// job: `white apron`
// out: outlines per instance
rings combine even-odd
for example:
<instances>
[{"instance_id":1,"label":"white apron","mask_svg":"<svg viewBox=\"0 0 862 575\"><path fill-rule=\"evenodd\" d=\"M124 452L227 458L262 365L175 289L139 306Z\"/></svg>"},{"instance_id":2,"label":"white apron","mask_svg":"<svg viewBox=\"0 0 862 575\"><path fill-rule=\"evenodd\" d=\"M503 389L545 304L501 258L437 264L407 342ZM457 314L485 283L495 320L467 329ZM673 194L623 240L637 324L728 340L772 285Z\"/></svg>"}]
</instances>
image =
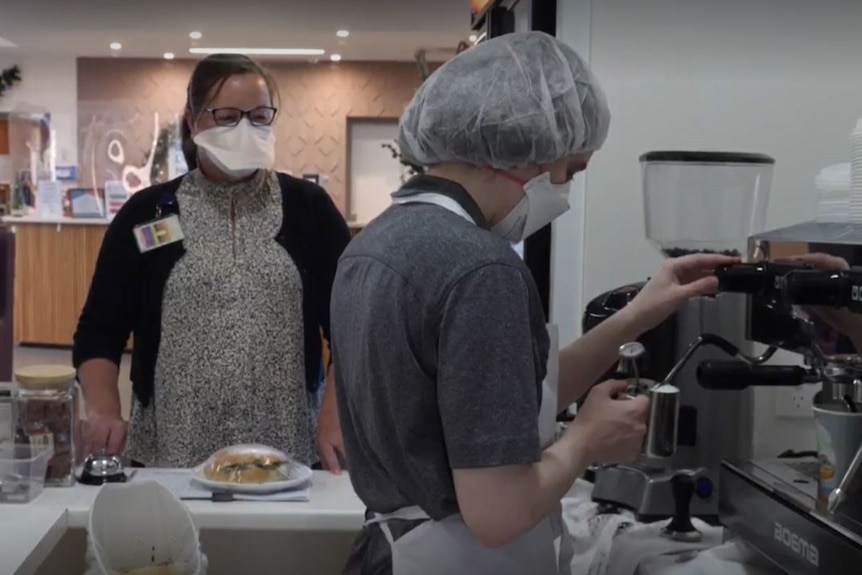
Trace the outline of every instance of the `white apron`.
<instances>
[{"instance_id":1,"label":"white apron","mask_svg":"<svg viewBox=\"0 0 862 575\"><path fill-rule=\"evenodd\" d=\"M391 547L393 575L569 575L573 554L571 540L562 518L562 509L559 504L556 510L533 529L505 546L493 549L484 547L476 540L460 514L451 516L441 521L433 521L418 507L403 508L388 514L377 514L366 523L379 524ZM552 325L548 328L550 339L547 372L542 391L542 400L538 420L541 445L544 449L556 440L557 395L559 363L559 348L557 328ZM457 202L446 196L433 193L425 193L419 195L393 199L395 203L427 203L440 206L473 222L472 218ZM387 522L392 519L428 520L394 541Z\"/></svg>"}]
</instances>

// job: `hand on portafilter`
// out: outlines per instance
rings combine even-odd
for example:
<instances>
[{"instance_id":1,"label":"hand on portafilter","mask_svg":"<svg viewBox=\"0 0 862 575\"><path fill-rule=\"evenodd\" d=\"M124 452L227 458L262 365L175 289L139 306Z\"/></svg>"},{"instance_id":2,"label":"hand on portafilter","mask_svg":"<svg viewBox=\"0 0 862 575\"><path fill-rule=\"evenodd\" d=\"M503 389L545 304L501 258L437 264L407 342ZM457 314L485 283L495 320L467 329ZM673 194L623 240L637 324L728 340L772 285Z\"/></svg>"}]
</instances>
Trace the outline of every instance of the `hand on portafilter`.
<instances>
[{"instance_id":1,"label":"hand on portafilter","mask_svg":"<svg viewBox=\"0 0 862 575\"><path fill-rule=\"evenodd\" d=\"M644 396L628 399L613 399L618 395L624 398L628 382L611 380L597 385L591 389L586 398L569 430L584 438L589 450L588 456L591 462L606 465L631 462L637 459L641 451L646 431L646 423L650 401Z\"/></svg>"},{"instance_id":2,"label":"hand on portafilter","mask_svg":"<svg viewBox=\"0 0 862 575\"><path fill-rule=\"evenodd\" d=\"M843 304L838 307L831 307L820 305L802 305L804 310L840 333L846 336L852 341L857 352L862 352L862 315L847 310ZM806 264L817 270L841 272L851 270L848 262L842 258L823 253L813 253L795 257L794 261ZM821 296L825 297L830 295L822 291Z\"/></svg>"},{"instance_id":3,"label":"hand on portafilter","mask_svg":"<svg viewBox=\"0 0 862 575\"><path fill-rule=\"evenodd\" d=\"M636 319L640 333L646 332L660 324L688 300L695 297L715 294L719 286L715 276L716 268L739 263L740 259L736 257L712 254L693 254L665 260L658 273L648 281L631 303L627 306Z\"/></svg>"}]
</instances>

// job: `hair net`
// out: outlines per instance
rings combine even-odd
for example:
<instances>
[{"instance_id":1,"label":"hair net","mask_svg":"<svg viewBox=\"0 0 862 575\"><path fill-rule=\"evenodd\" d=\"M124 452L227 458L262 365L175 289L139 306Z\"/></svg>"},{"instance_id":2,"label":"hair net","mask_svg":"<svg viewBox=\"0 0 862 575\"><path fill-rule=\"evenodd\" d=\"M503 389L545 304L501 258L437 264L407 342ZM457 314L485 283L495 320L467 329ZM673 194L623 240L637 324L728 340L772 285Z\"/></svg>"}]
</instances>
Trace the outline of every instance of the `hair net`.
<instances>
[{"instance_id":1,"label":"hair net","mask_svg":"<svg viewBox=\"0 0 862 575\"><path fill-rule=\"evenodd\" d=\"M574 50L552 36L539 32L509 34L483 42L450 60L429 77L419 89L401 117L399 143L402 155L411 162L425 166L450 161L504 168L550 163L566 156L600 149L607 135L610 115L604 93L585 62Z\"/></svg>"}]
</instances>

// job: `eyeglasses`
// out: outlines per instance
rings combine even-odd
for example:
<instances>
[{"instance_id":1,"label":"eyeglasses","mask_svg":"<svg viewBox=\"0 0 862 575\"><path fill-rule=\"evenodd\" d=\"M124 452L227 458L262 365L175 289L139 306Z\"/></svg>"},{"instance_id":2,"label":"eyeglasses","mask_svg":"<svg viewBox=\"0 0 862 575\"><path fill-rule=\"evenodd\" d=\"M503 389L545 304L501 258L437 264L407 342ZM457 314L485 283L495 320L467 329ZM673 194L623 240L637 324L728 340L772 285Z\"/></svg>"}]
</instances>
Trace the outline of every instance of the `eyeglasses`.
<instances>
[{"instance_id":1,"label":"eyeglasses","mask_svg":"<svg viewBox=\"0 0 862 575\"><path fill-rule=\"evenodd\" d=\"M246 111L236 108L207 108L205 111L211 114L216 125L224 127L236 127L245 116L253 126L270 126L274 120L277 110L276 108L268 106L262 106Z\"/></svg>"}]
</instances>

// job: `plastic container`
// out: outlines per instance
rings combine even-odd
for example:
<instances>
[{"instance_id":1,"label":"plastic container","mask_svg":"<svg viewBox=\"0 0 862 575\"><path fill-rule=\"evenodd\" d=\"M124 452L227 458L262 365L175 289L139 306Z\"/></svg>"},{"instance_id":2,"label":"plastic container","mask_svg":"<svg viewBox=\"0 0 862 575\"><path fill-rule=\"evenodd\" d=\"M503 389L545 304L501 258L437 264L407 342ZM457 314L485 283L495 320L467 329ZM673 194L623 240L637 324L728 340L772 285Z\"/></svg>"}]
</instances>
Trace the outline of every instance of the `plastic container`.
<instances>
[{"instance_id":1,"label":"plastic container","mask_svg":"<svg viewBox=\"0 0 862 575\"><path fill-rule=\"evenodd\" d=\"M672 257L699 252L711 252L738 255L745 254L748 236L764 231L766 215L775 160L767 155L740 153L677 151L655 151L643 154L640 158L642 173L646 236L667 256Z\"/></svg>"},{"instance_id":2,"label":"plastic container","mask_svg":"<svg viewBox=\"0 0 862 575\"><path fill-rule=\"evenodd\" d=\"M46 469L54 451L47 445L14 444L10 442L0 444L0 503L27 503L35 499L43 492L45 485Z\"/></svg>"},{"instance_id":3,"label":"plastic container","mask_svg":"<svg viewBox=\"0 0 862 575\"><path fill-rule=\"evenodd\" d=\"M15 374L18 385L13 407L15 423L16 442L50 446L54 452L46 472L46 486L74 486L78 425L77 395L75 386L76 372L72 367L58 365L21 367Z\"/></svg>"},{"instance_id":4,"label":"plastic container","mask_svg":"<svg viewBox=\"0 0 862 575\"><path fill-rule=\"evenodd\" d=\"M13 399L16 388L13 384L4 383L0 383L0 444L14 439Z\"/></svg>"},{"instance_id":5,"label":"plastic container","mask_svg":"<svg viewBox=\"0 0 862 575\"><path fill-rule=\"evenodd\" d=\"M87 575L115 575L119 574L144 575L205 575L208 562L200 547L199 533L186 506L166 488L152 480L138 483L122 484L109 484L101 487L90 511L88 528Z\"/></svg>"},{"instance_id":6,"label":"plastic container","mask_svg":"<svg viewBox=\"0 0 862 575\"><path fill-rule=\"evenodd\" d=\"M823 222L849 222L850 214L851 174L851 165L847 163L827 167L820 171L815 180L815 185L817 193L817 220Z\"/></svg>"},{"instance_id":7,"label":"plastic container","mask_svg":"<svg viewBox=\"0 0 862 575\"><path fill-rule=\"evenodd\" d=\"M851 175L851 188L849 198L849 219L853 222L862 222L862 119L860 119L850 137Z\"/></svg>"}]
</instances>

